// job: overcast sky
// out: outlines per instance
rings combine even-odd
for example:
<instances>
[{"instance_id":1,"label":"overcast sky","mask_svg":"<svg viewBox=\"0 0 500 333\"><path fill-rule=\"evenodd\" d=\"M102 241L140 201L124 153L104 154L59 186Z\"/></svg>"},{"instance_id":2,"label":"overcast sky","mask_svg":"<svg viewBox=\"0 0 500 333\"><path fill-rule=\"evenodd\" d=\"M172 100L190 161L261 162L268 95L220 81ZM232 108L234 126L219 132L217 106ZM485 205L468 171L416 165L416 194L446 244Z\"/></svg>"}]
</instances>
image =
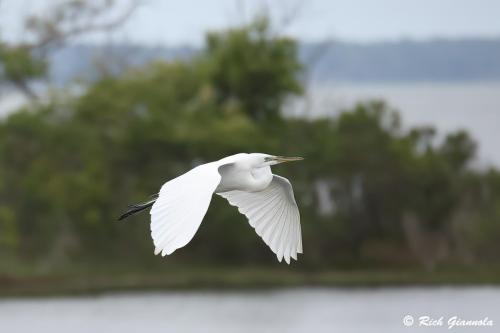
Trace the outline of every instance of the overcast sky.
<instances>
[{"instance_id":1,"label":"overcast sky","mask_svg":"<svg viewBox=\"0 0 500 333\"><path fill-rule=\"evenodd\" d=\"M321 40L333 38L347 40L367 42L382 40L394 40L403 38L422 39L441 37L455 38L466 37L500 37L500 0L311 0L307 1L287 0L145 0L146 2L134 15L125 26L112 35L114 41L125 41L158 45L174 45L183 44L200 45L206 30L218 29L237 24L249 19L260 9L266 6L277 23L298 6L299 9L292 22L285 32L302 40ZM49 10L51 4L59 0L1 0L0 13L0 31L3 37L10 39L18 39L24 36L20 23L23 16L33 12L42 13ZM92 40L100 40L103 36L92 36Z\"/></svg>"}]
</instances>

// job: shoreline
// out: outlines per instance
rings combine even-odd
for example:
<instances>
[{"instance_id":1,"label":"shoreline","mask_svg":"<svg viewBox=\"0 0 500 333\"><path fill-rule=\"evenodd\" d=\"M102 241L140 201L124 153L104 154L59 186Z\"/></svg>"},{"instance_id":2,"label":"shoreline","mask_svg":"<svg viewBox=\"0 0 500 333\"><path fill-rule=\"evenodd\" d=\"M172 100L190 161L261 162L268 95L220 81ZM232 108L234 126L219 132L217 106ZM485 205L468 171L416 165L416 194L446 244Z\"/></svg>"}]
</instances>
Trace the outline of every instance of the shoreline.
<instances>
[{"instance_id":1,"label":"shoreline","mask_svg":"<svg viewBox=\"0 0 500 333\"><path fill-rule=\"evenodd\" d=\"M0 299L20 297L37 297L93 295L112 292L202 291L211 290L217 291L246 290L296 288L370 288L455 287L483 287L500 286L500 275L497 271L483 272L466 272L453 270L430 272L420 270L416 271L343 270L339 271L308 272L300 271L296 272L267 269L247 269L226 268L212 271L195 270L175 272L111 274L90 275L60 274L19 277L10 277L0 274Z\"/></svg>"}]
</instances>

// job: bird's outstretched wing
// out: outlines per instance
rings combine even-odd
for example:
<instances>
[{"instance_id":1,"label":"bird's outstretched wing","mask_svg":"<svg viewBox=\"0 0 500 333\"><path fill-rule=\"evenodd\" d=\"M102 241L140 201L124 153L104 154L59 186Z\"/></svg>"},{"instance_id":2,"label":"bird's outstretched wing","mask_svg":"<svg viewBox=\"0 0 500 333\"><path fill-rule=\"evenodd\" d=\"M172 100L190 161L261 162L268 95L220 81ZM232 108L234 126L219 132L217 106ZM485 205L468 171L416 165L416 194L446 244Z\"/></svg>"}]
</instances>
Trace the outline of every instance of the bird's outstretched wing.
<instances>
[{"instance_id":1,"label":"bird's outstretched wing","mask_svg":"<svg viewBox=\"0 0 500 333\"><path fill-rule=\"evenodd\" d=\"M182 175L164 184L160 190L158 199L154 204L151 210L151 233L155 247L155 254L169 255L177 249L186 245L193 237L199 227L208 208L213 194L221 179L221 176L218 171L219 163L208 163L197 167Z\"/></svg>"},{"instance_id":2,"label":"bird's outstretched wing","mask_svg":"<svg viewBox=\"0 0 500 333\"><path fill-rule=\"evenodd\" d=\"M271 183L265 190L258 192L232 191L216 193L227 199L231 205L238 207L239 212L245 215L248 219L250 224L258 234L277 256L279 262L284 258L287 263L290 263L290 257L297 260L297 253L302 253L302 241L299 211L294 196L292 187L290 183L286 178L274 175Z\"/></svg>"}]
</instances>

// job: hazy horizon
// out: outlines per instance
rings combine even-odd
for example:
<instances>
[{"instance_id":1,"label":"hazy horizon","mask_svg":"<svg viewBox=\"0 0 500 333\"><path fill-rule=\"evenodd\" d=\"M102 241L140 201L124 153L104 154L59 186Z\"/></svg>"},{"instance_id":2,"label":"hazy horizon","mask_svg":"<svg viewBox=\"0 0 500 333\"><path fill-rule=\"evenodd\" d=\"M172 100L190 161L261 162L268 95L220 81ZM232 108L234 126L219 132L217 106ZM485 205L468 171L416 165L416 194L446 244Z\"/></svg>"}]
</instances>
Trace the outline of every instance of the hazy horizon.
<instances>
[{"instance_id":1,"label":"hazy horizon","mask_svg":"<svg viewBox=\"0 0 500 333\"><path fill-rule=\"evenodd\" d=\"M264 0L258 1L215 0L210 2L196 2L187 0L182 2L172 1L146 1L122 27L110 34L93 34L82 39L88 42L123 42L154 46L169 46L180 45L201 46L206 31L222 29L248 22L258 13L267 12L280 32L305 42L317 42L331 39L359 43L370 43L383 41L485 38L485 39L500 38L500 21L495 13L500 12L500 2L491 0L480 0L475 2L446 0L437 2L429 0L402 2L395 0L383 0L373 3L360 1L332 1L314 0L307 3L289 0L278 3ZM34 13L43 15L50 11L51 5L61 1L24 0L20 1L4 0L0 6L0 32L5 39L13 41L25 40L28 36L19 19ZM379 20L381 16L389 19Z\"/></svg>"}]
</instances>

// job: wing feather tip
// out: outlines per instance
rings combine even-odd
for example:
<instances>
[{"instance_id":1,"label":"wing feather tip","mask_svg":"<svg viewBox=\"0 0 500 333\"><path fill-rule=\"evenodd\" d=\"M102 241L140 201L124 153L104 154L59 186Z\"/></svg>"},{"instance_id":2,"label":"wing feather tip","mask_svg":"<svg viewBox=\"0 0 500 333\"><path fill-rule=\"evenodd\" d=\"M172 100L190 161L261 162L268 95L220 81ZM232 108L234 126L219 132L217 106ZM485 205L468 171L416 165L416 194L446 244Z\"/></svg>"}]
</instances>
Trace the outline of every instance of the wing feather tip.
<instances>
[{"instance_id":1,"label":"wing feather tip","mask_svg":"<svg viewBox=\"0 0 500 333\"><path fill-rule=\"evenodd\" d=\"M291 259L297 260L297 254L302 253L302 249L300 221L300 214L293 194L293 190L289 181L285 178L274 175L273 181L266 191L268 192L264 196L256 197L256 193L248 193L235 191L231 191L217 194L226 199L231 206L235 206L240 214L244 215L257 234L276 255L280 263L284 258L286 263L290 265ZM288 200L284 201L282 196L283 192ZM284 209L288 209L286 214L282 217ZM277 214L279 216L278 221L274 221ZM296 234L295 237L291 237L292 232ZM265 208L265 212L259 213ZM286 239L288 243L288 247L285 243ZM294 246L290 245L295 242Z\"/></svg>"}]
</instances>

